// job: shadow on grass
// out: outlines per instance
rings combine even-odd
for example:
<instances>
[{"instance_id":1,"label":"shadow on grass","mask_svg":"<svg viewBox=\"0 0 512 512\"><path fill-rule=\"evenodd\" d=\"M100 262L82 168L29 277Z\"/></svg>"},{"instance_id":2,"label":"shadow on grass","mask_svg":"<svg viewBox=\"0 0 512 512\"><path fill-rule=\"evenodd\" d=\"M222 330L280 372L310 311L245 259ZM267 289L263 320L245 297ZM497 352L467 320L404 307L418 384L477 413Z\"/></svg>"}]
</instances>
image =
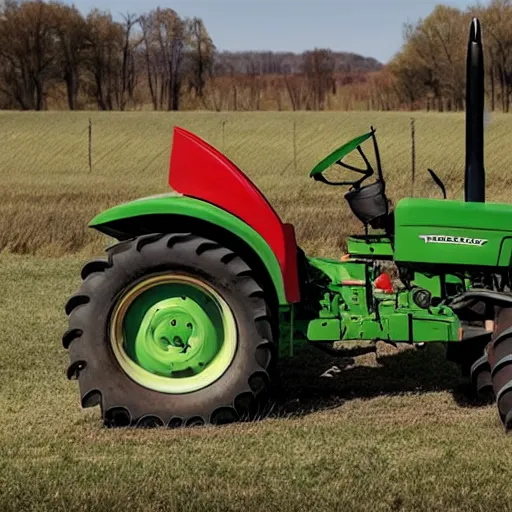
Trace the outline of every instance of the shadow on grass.
<instances>
[{"instance_id":1,"label":"shadow on grass","mask_svg":"<svg viewBox=\"0 0 512 512\"><path fill-rule=\"evenodd\" d=\"M268 417L299 416L339 406L348 400L359 398L370 398L385 395L397 395L407 392L415 392L450 391L458 404L463 407L477 407L484 404L471 394L469 385L463 381L458 366L446 360L444 347L440 345L428 345L421 349L411 347L396 349L379 343L377 352L354 358L348 357L338 358L327 354L313 347L306 347L295 358L280 361L280 374L279 391ZM332 377L321 377L325 372L334 367L338 367L331 373Z\"/></svg>"}]
</instances>

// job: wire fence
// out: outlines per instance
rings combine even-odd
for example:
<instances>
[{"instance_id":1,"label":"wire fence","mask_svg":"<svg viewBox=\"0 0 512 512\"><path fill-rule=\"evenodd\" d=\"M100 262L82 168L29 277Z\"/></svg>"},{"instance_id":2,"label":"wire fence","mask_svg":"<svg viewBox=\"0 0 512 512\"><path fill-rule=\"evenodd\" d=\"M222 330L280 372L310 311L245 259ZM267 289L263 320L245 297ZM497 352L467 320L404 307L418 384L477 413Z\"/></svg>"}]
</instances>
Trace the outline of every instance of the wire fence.
<instances>
[{"instance_id":1,"label":"wire fence","mask_svg":"<svg viewBox=\"0 0 512 512\"><path fill-rule=\"evenodd\" d=\"M414 195L415 190L416 170L416 119L411 117L410 122L411 167L411 195ZM298 170L298 157L297 134L297 121L293 120L291 124L291 134L290 138L292 151L292 157L282 170L284 174L291 166L296 173ZM93 121L89 117L87 133L88 144L87 142L88 152L87 156L89 173L93 171ZM229 122L225 119L220 122L221 144L220 150L225 152L227 150L226 137L226 126ZM154 155L140 171L142 173L147 169L164 154L169 151L169 147L165 147ZM95 160L96 165L100 163L102 157L104 157L109 153L102 153L104 154Z\"/></svg>"},{"instance_id":2,"label":"wire fence","mask_svg":"<svg viewBox=\"0 0 512 512\"><path fill-rule=\"evenodd\" d=\"M348 139L365 131L372 125L376 126L390 198L394 204L402 197L410 195L440 197L439 191L426 171L428 166L434 168L447 185L449 198L456 198L464 174L464 116L393 113L221 113L216 115L205 113L78 113L3 113L0 122L0 171L3 201L18 212L23 201L30 201L31 207L26 213L27 225L32 225L33 219L76 216L77 210L83 210L85 218L119 202L166 191L173 127L181 126L203 138L237 164L267 197L283 220L295 224L299 241L308 240L311 253L320 253L323 246L332 254L339 249L347 235L362 231L362 227L343 200L344 191L341 187L331 188L312 182L308 173L318 161ZM512 167L512 159L505 150L503 139L509 132L511 125L495 122L488 149L489 161L493 144L504 151L487 167L490 186L496 196L506 190L507 183L501 169ZM371 143L363 146L371 160ZM189 165L197 165L192 154Z\"/></svg>"}]
</instances>

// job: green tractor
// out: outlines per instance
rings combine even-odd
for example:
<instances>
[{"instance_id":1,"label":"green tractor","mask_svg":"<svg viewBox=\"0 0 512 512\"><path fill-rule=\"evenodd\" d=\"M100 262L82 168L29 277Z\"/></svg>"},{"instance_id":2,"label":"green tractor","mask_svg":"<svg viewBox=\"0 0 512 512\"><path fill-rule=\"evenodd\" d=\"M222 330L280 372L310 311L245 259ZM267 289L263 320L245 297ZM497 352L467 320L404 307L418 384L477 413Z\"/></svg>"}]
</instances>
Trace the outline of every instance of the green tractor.
<instances>
[{"instance_id":1,"label":"green tractor","mask_svg":"<svg viewBox=\"0 0 512 512\"><path fill-rule=\"evenodd\" d=\"M443 343L450 361L457 362L480 396L495 399L505 429L512 428L512 301L510 272L512 253L512 204L485 203L485 174L483 160L484 72L480 22L474 18L470 27L467 68L465 200L405 198L391 212L374 129L337 149L310 172L313 179L332 186L351 186L344 198L365 228L365 234L349 237L347 253L339 260L309 257L297 246L293 225L283 223L265 197L231 161L191 132L175 127L168 182L175 192L137 200L108 209L93 219L89 226L119 241L107 249L108 259L93 260L82 268L82 286L65 304L70 326L62 340L71 357L67 377L78 380L82 407L100 406L103 421L106 426L183 426L224 423L255 418L269 399L276 376L276 359L292 357L305 343L328 349L335 341L347 345L360 341L419 344ZM324 173L336 164L357 174L354 181L329 181ZM367 165L363 170L344 162L346 155L357 150ZM375 155L376 173L360 146L371 138ZM393 280L383 269L392 265L398 278ZM430 170L433 180L445 191L441 180ZM375 173L374 183L363 183Z\"/></svg>"}]
</instances>

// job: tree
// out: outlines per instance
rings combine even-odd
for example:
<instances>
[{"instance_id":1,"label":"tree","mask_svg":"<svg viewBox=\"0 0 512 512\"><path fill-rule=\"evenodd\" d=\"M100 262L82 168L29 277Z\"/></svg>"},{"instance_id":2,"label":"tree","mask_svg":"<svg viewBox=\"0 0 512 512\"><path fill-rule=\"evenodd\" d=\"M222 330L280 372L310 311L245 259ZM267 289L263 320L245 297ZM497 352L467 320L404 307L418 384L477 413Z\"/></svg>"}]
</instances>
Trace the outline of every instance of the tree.
<instances>
[{"instance_id":1,"label":"tree","mask_svg":"<svg viewBox=\"0 0 512 512\"><path fill-rule=\"evenodd\" d=\"M40 0L20 4L14 3L8 3L0 20L0 58L2 73L2 91L14 98L21 108L25 110L29 109L42 110L45 105L45 98L46 86L52 72L51 66L56 57L56 43L52 28L51 18L52 6Z\"/></svg>"},{"instance_id":2,"label":"tree","mask_svg":"<svg viewBox=\"0 0 512 512\"><path fill-rule=\"evenodd\" d=\"M315 49L304 53L304 60L303 69L306 79L306 81L310 96L310 100L308 104L308 109L317 110L324 110L326 97L329 90L333 88L334 80L334 61L332 51L327 49Z\"/></svg>"},{"instance_id":3,"label":"tree","mask_svg":"<svg viewBox=\"0 0 512 512\"><path fill-rule=\"evenodd\" d=\"M425 21L423 31L433 33L435 45L438 49L437 68L439 74L438 79L441 85L442 94L446 101L448 110L460 110L464 108L464 93L466 65L465 61L467 42L467 29L470 20L468 15L455 8L443 6L437 6L432 13Z\"/></svg>"},{"instance_id":4,"label":"tree","mask_svg":"<svg viewBox=\"0 0 512 512\"><path fill-rule=\"evenodd\" d=\"M407 104L410 110L414 110L418 102L424 98L426 93L426 85L429 81L427 77L429 71L422 65L418 59L414 58L414 54L406 47L392 59L388 67L395 79L394 83L396 91L401 101Z\"/></svg>"},{"instance_id":5,"label":"tree","mask_svg":"<svg viewBox=\"0 0 512 512\"><path fill-rule=\"evenodd\" d=\"M142 41L141 37L132 38L132 34L133 30L139 22L139 17L129 13L123 16L123 38L122 61L121 84L118 101L121 110L125 109L127 98L132 101L137 77L135 63L135 51Z\"/></svg>"},{"instance_id":6,"label":"tree","mask_svg":"<svg viewBox=\"0 0 512 512\"><path fill-rule=\"evenodd\" d=\"M157 9L141 17L140 22L145 55L148 83L154 108L163 108L165 104L167 110L179 110L181 87L183 79L184 65L185 35L185 24L173 9Z\"/></svg>"},{"instance_id":7,"label":"tree","mask_svg":"<svg viewBox=\"0 0 512 512\"><path fill-rule=\"evenodd\" d=\"M95 9L87 17L86 23L87 31L87 43L85 57L86 66L93 79L92 91L98 106L102 110L113 110L115 106L116 92L121 81L122 65L123 29L121 25L113 21L111 15Z\"/></svg>"},{"instance_id":8,"label":"tree","mask_svg":"<svg viewBox=\"0 0 512 512\"><path fill-rule=\"evenodd\" d=\"M193 89L199 98L203 99L205 85L208 77L211 77L213 64L213 58L215 50L215 46L204 25L203 21L196 17L187 21L187 42L190 49L187 53L191 70L189 80L189 90Z\"/></svg>"},{"instance_id":9,"label":"tree","mask_svg":"<svg viewBox=\"0 0 512 512\"><path fill-rule=\"evenodd\" d=\"M406 66L400 70L395 66L395 73L401 74L402 85L404 76L414 70L422 78L424 87L430 92L440 111L444 110L445 104L449 110L463 109L465 74L465 59L468 15L455 8L438 5L428 17L413 24L406 25L404 32L405 43L402 52L401 62Z\"/></svg>"},{"instance_id":10,"label":"tree","mask_svg":"<svg viewBox=\"0 0 512 512\"><path fill-rule=\"evenodd\" d=\"M500 88L501 105L504 112L510 112L510 99L512 91L512 2L509 0L493 0L483 12L483 23L485 23L485 33L489 34L488 43L489 48L488 52L493 66L492 79L497 75Z\"/></svg>"},{"instance_id":11,"label":"tree","mask_svg":"<svg viewBox=\"0 0 512 512\"><path fill-rule=\"evenodd\" d=\"M286 89L293 111L302 110L306 102L306 85L305 81L304 76L298 75L284 74L284 78Z\"/></svg>"},{"instance_id":12,"label":"tree","mask_svg":"<svg viewBox=\"0 0 512 512\"><path fill-rule=\"evenodd\" d=\"M55 75L62 78L66 85L68 106L71 111L77 109L77 98L79 89L81 66L83 65L84 55L87 39L87 24L77 9L57 2L52 2L52 24L57 40L56 70Z\"/></svg>"}]
</instances>

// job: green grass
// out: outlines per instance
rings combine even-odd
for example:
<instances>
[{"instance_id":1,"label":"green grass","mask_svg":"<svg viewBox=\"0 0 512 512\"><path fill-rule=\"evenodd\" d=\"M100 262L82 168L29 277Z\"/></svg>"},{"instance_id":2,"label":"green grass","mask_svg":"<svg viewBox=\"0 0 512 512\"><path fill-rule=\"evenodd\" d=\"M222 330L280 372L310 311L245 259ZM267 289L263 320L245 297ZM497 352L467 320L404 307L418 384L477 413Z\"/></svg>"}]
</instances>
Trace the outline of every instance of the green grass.
<instances>
[{"instance_id":1,"label":"green grass","mask_svg":"<svg viewBox=\"0 0 512 512\"><path fill-rule=\"evenodd\" d=\"M100 254L106 240L85 228L90 218L106 207L144 195L165 192L172 126L178 124L194 131L224 151L260 186L282 217L297 226L299 242L308 252L338 257L346 231L360 229L348 212L340 191L314 182L307 177L310 168L330 150L374 124L378 130L385 170L394 199L410 192L409 114L392 113L209 114L119 113L0 113L0 118L0 277L0 320L2 327L0 359L0 511L180 510L222 510L471 511L512 510L512 438L504 434L494 406L478 407L467 402L461 394L457 369L445 361L441 348L432 346L422 351L379 347L378 357L369 355L343 362L318 352L307 352L282 368L287 396L263 421L217 428L166 430L108 430L101 426L98 409L81 410L76 382L69 383L64 374L69 360L60 340L67 326L63 308L68 297L79 287L81 266L89 256ZM446 181L451 198L462 193L464 124L462 115L416 114L418 194L439 194L427 178L426 167L433 167ZM487 133L488 198L509 201L512 161L506 140L512 128L512 117L495 115ZM89 114L93 121L94 166L90 174L87 165L87 125ZM292 127L297 122L298 166L293 168ZM343 369L330 380L319 376L334 364ZM221 126L226 119L224 144Z\"/></svg>"},{"instance_id":2,"label":"green grass","mask_svg":"<svg viewBox=\"0 0 512 512\"><path fill-rule=\"evenodd\" d=\"M69 383L64 374L68 361L59 339L66 326L62 308L67 297L78 286L81 258L50 259L2 256L0 270L2 338L0 368L0 511L177 510L264 510L287 511L360 510L393 511L511 510L512 439L503 433L494 407L471 407L457 392L458 373L435 346L423 351L380 349L378 361L373 355L362 356L332 379L319 378L320 373L340 362L318 353L307 353L283 369L289 398L260 423L181 430L111 430L101 427L98 409L80 410L76 381Z\"/></svg>"},{"instance_id":3,"label":"green grass","mask_svg":"<svg viewBox=\"0 0 512 512\"><path fill-rule=\"evenodd\" d=\"M59 255L74 253L93 254L102 249L103 239L86 228L88 221L103 209L140 196L168 191L167 175L173 125L180 125L195 132L223 151L241 167L268 197L284 220L296 226L299 242L307 252L337 257L348 233L361 229L346 206L342 190L315 182L307 176L314 164L336 147L355 135L366 132L372 123L377 127L385 173L388 179L390 195L395 201L411 192L410 113L333 112L325 113L110 113L79 113L57 112L34 113L0 112L0 249L22 254ZM464 162L464 118L462 114L436 114L416 113L417 153L416 195L440 195L427 172L427 167L433 167L447 184L449 197L461 197ZM508 136L512 127L512 117L495 113L486 133L486 164L488 175L488 195L490 199L508 201L508 192L512 179L512 154L509 150ZM89 173L87 133L89 115L93 124L93 170ZM297 171L293 163L293 126L296 122Z\"/></svg>"}]
</instances>

